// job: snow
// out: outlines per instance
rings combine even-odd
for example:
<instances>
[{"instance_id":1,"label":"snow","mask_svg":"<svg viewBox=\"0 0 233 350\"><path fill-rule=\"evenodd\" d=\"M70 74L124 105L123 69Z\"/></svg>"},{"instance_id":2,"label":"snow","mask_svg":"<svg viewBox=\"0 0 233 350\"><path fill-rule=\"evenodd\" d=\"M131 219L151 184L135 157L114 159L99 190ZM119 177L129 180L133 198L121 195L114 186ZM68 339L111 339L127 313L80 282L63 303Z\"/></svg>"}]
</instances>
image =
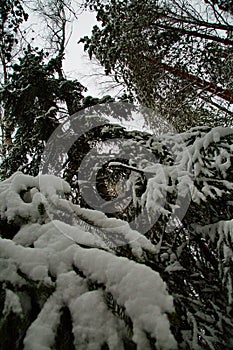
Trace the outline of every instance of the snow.
<instances>
[{"instance_id":1,"label":"snow","mask_svg":"<svg viewBox=\"0 0 233 350\"><path fill-rule=\"evenodd\" d=\"M75 344L78 350L99 350L103 344L107 343L110 349L120 350L124 348L122 337L124 336L124 322L115 318L110 310L108 310L101 291L91 291L85 293L70 303L70 308L74 324L73 331L75 338Z\"/></svg>"},{"instance_id":2,"label":"snow","mask_svg":"<svg viewBox=\"0 0 233 350\"><path fill-rule=\"evenodd\" d=\"M0 281L3 282L8 282L12 284L13 285L23 286L25 283L25 282L22 277L19 276L17 270L17 266L14 262L13 259L9 259L7 260L6 258L2 257L2 254L0 254ZM1 241L0 243L0 248L1 246Z\"/></svg>"},{"instance_id":3,"label":"snow","mask_svg":"<svg viewBox=\"0 0 233 350\"><path fill-rule=\"evenodd\" d=\"M167 165L165 160L161 163L144 166L142 161L140 164L139 170L145 174L150 170L150 177L148 178L146 190L140 199L133 198L135 203L139 201L142 206L144 206L151 217L155 222L160 215L167 217L177 215L179 207L182 213L186 211L191 200L198 204L205 202L210 198L224 195L224 190L220 189L220 181L222 181L222 185L232 189L232 184L223 183L223 179L226 178L231 166L231 146L226 142L221 142L222 139L233 134L233 128L216 127L211 129L205 127L203 128L194 128L182 134L176 135L165 135L157 138L153 137L147 142L147 146L155 150L156 154L159 148L161 154L163 154L163 148L167 150L173 163ZM175 203L169 203L169 194L172 194L177 198ZM131 177L132 186L135 186L133 177ZM218 178L221 173L221 180ZM182 220L183 216L178 218ZM202 180L205 180L203 185ZM165 209L165 202L167 205Z\"/></svg>"},{"instance_id":4,"label":"snow","mask_svg":"<svg viewBox=\"0 0 233 350\"><path fill-rule=\"evenodd\" d=\"M158 349L176 349L176 342L171 332L167 313L174 313L173 298L168 293L165 284L158 273L144 265L116 255L113 249L107 246L100 236L86 230L79 225L78 216L92 221L106 233L115 233L122 237L122 242L128 241L133 255L142 260L144 251L156 252L156 246L138 232L131 229L128 224L120 220L107 218L103 213L78 207L71 204L62 197L62 193L70 190L69 185L60 179L43 175L35 178L18 173L0 184L1 209L1 216L10 220L17 217L19 220L27 218L26 223L22 221L21 228L12 240L0 238L0 263L4 267L0 271L0 281L11 281L13 285L26 284L21 274L34 281L55 290L43 306L38 316L28 329L24 340L25 350L49 350L54 343L57 328L60 321L61 308L65 305L70 309L76 346L81 349L98 349L106 342L110 349L123 349L122 341L125 330L125 326L123 321L115 317L105 304L104 293L110 293L117 304L124 308L126 314L133 322L133 339L137 345L138 349L144 349L147 341L145 331L153 338ZM68 208L77 219L72 221L72 225L53 218L53 210ZM105 285L105 291L89 291L86 280ZM13 295L8 293L6 304L20 311L19 304ZM40 220L42 215L38 210L38 205L42 200L47 209L47 221ZM20 195L21 190L27 191L30 195L26 203ZM74 271L74 265L85 277L78 276ZM55 283L51 278L55 278Z\"/></svg>"},{"instance_id":5,"label":"snow","mask_svg":"<svg viewBox=\"0 0 233 350\"><path fill-rule=\"evenodd\" d=\"M43 230L46 233L40 236L35 245L37 247L43 248L47 246L48 240L49 238L50 242L50 246L55 245L56 249L59 249L58 244L57 237L59 233L65 237L69 240L78 244L85 245L91 247L95 247L95 246L107 249L109 248L106 245L98 236L93 233L86 232L82 230L79 226L72 226L61 221L57 220L54 220L44 225ZM54 241L52 244L52 240Z\"/></svg>"},{"instance_id":6,"label":"snow","mask_svg":"<svg viewBox=\"0 0 233 350\"><path fill-rule=\"evenodd\" d=\"M46 302L41 311L36 319L31 325L27 331L26 336L24 340L24 350L50 350L54 342L56 334L56 330L59 324L60 318L60 312L62 305L62 301L58 293L54 293Z\"/></svg>"},{"instance_id":7,"label":"snow","mask_svg":"<svg viewBox=\"0 0 233 350\"><path fill-rule=\"evenodd\" d=\"M28 247L32 245L40 236L42 234L41 225L37 223L29 223L31 224L24 225L18 232L14 237L13 240L16 243L26 247L28 246Z\"/></svg>"},{"instance_id":8,"label":"snow","mask_svg":"<svg viewBox=\"0 0 233 350\"><path fill-rule=\"evenodd\" d=\"M15 313L16 314L21 314L22 312L22 308L20 300L17 294L16 294L12 291L8 289L5 289L5 299L3 311L3 315L7 315L11 312Z\"/></svg>"},{"instance_id":9,"label":"snow","mask_svg":"<svg viewBox=\"0 0 233 350\"><path fill-rule=\"evenodd\" d=\"M230 238L231 242L233 242L233 219L231 220L222 220L212 224L203 226L197 225L194 226L196 231L199 233L202 233L204 237L208 237L208 235L213 242L214 242L217 237L218 235L218 237L221 242L225 240Z\"/></svg>"},{"instance_id":10,"label":"snow","mask_svg":"<svg viewBox=\"0 0 233 350\"><path fill-rule=\"evenodd\" d=\"M218 255L222 257L219 263L218 271L221 278L222 283L226 288L228 292L228 302L231 306L233 298L232 279L232 272L230 268L233 258L232 243L233 245L233 219L231 220L222 220L212 224L203 226L197 225L193 225L193 226L197 233L202 234L202 236L216 244Z\"/></svg>"},{"instance_id":11,"label":"snow","mask_svg":"<svg viewBox=\"0 0 233 350\"><path fill-rule=\"evenodd\" d=\"M94 227L100 228L109 238L110 244L111 246L111 236L117 233L119 241L119 245L129 244L132 249L132 252L139 258L143 258L143 250L148 251L155 254L156 249L154 245L143 235L137 231L132 229L128 223L119 219L112 218L108 218L105 214L96 210L93 210L82 208L76 205L71 207L75 213L81 217L94 225Z\"/></svg>"},{"instance_id":12,"label":"snow","mask_svg":"<svg viewBox=\"0 0 233 350\"><path fill-rule=\"evenodd\" d=\"M12 240L9 240L0 238L1 254L1 258L9 259L15 263L21 270L24 273L34 280L43 280L49 283L50 279L48 276L48 261L46 252L35 248L28 248L16 245ZM2 270L0 273L0 281L2 278Z\"/></svg>"},{"instance_id":13,"label":"snow","mask_svg":"<svg viewBox=\"0 0 233 350\"><path fill-rule=\"evenodd\" d=\"M19 172L0 184L0 192L1 218L5 217L10 221L22 219L35 223L35 226L31 226L28 230L24 227L23 233L25 236L25 242L32 244L35 237L40 234L37 222L42 223L47 221L48 225L44 230L49 231L52 225L60 232L68 238L78 243L91 246L98 246L107 249L107 247L103 240L95 233L84 232L78 225L72 227L59 220L53 220L54 214L67 212L73 222L77 216L82 218L88 222L92 223L92 226L100 228L109 238L109 243L116 232L119 238L118 245L126 244L130 245L134 254L139 258L143 258L143 249L155 253L155 248L148 239L138 232L131 229L128 223L118 219L109 218L103 213L95 210L85 209L73 204L62 198L62 193L66 193L70 191L70 187L66 181L51 175L41 175L34 178ZM39 210L41 204L45 208L45 212L42 216ZM25 195L21 198L20 193L22 190L26 191L27 197L25 203ZM25 244L22 241L22 232L20 232L21 244ZM32 227L35 234L31 235ZM51 219L54 224L50 224ZM14 237L17 241L18 236Z\"/></svg>"},{"instance_id":14,"label":"snow","mask_svg":"<svg viewBox=\"0 0 233 350\"><path fill-rule=\"evenodd\" d=\"M181 265L178 261L175 261L174 263L166 267L165 272L172 273L172 272L181 271L185 271L186 269L182 266Z\"/></svg>"},{"instance_id":15,"label":"snow","mask_svg":"<svg viewBox=\"0 0 233 350\"><path fill-rule=\"evenodd\" d=\"M150 349L147 333L153 340L156 348L165 350L176 349L177 345L171 331L167 314L174 313L173 299L159 273L144 264L148 253L155 257L161 252L161 261L167 266L165 270L172 278L174 273L181 273L186 269L179 262L187 242L183 242L174 254L163 248L163 236L154 244L139 232L132 229L128 223L118 219L107 217L104 213L94 210L81 208L65 199L64 193L70 193L70 185L62 179L49 175L40 175L35 178L18 172L0 184L0 216L10 224L14 221L21 227L12 240L0 238L0 281L18 287L28 283L24 276L40 286L46 286L52 290L51 295L42 306L40 313L28 329L24 341L25 350L47 350L53 347L62 309L65 306L69 308L71 314L75 344L78 349L99 349L106 343L110 349L123 349L122 339L125 335L125 323L106 306L106 295L111 295L114 301L132 321L132 338L138 349ZM228 179L230 167L230 146L226 143L216 148L223 137L233 134L231 128L219 128L196 130L182 134L178 140L172 135L166 138L161 137L161 151L166 144L171 156L171 160L165 160L163 164L140 160L139 170L147 175L147 186L142 198L133 198L135 202L145 208L152 218L162 215L181 226L181 218L176 214L185 204L188 208L190 202L198 204L221 197L232 190L232 185ZM228 291L228 304L232 304L232 272L229 267L232 260L233 220L222 220L209 225L193 225L194 231L206 240L216 245L216 253L221 257L217 269L224 288ZM22 307L18 296L11 289L6 289L4 313L14 312L18 314L22 314ZM188 317L193 329L192 342L187 340L192 348L197 348L199 334L197 319L203 317L201 313L195 315L190 313ZM126 244L131 259L117 255L117 249ZM135 172L130 178L135 195L136 182L139 178ZM151 139L151 144L158 147L158 141ZM97 290L90 290L90 284L97 285ZM129 164L129 169L136 170L135 166Z\"/></svg>"},{"instance_id":16,"label":"snow","mask_svg":"<svg viewBox=\"0 0 233 350\"><path fill-rule=\"evenodd\" d=\"M65 301L72 300L72 294L75 289L67 289L67 283L63 283L61 288L61 281L64 277L63 273L72 271L72 263L94 282L105 283L107 292L110 292L119 304L125 307L126 311L136 326L133 340L138 341L137 334L146 330L150 335L156 339L156 344L165 349L170 349L175 348L175 341L171 333L166 313L170 313L174 311L172 297L167 293L165 284L162 280L158 273L143 265L136 263L125 258L116 257L111 253L102 251L94 248L86 250L78 246L67 240L66 245L64 236L57 235L56 240L50 237L47 241L47 249L41 242L41 235L35 243L35 248L22 247L9 240L1 240L1 257L12 259L19 266L20 270L34 280L39 280L45 283L49 283L48 269L57 274L58 284L58 294L60 289L64 288L66 294ZM37 344L41 338L40 334L44 334L42 343L30 349L49 349L54 336L54 331L50 330L57 324L58 320L59 299L57 295L53 295L46 303L37 319L32 325L28 331L25 341L25 349L29 349L31 345L26 345L33 343ZM77 313L71 304L71 310L74 315L74 324L78 322L75 317L81 313ZM78 311L81 307L83 299L74 302ZM119 345L120 340L116 337L110 341ZM93 310L91 307L90 312L87 317L93 317ZM87 321L82 320L86 322L86 329L88 328ZM50 329L45 325L50 324ZM107 328L103 324L102 329ZM104 313L102 309L98 312ZM109 330L109 338L111 333Z\"/></svg>"},{"instance_id":17,"label":"snow","mask_svg":"<svg viewBox=\"0 0 233 350\"><path fill-rule=\"evenodd\" d=\"M170 331L168 319L164 313L170 313L174 311L172 297L167 293L165 284L162 280L159 274L144 265L139 264L122 257L117 257L109 253L93 249L86 251L80 249L74 258L74 263L92 280L102 283L106 286L106 290L110 292L119 304L125 307L127 313L137 326L135 337L136 339L138 330L146 330L150 335L156 339L156 344L160 347L166 349L171 349L176 347L176 342ZM162 329L159 328L162 322Z\"/></svg>"},{"instance_id":18,"label":"snow","mask_svg":"<svg viewBox=\"0 0 233 350\"><path fill-rule=\"evenodd\" d=\"M7 217L9 221L14 220L16 216L29 219L33 222L36 222L39 218L38 205L42 203L43 205L47 205L47 196L51 202L56 204L60 201L59 192L65 193L70 192L70 187L66 181L52 175L39 175L34 177L17 172L8 179L0 183L0 212L2 218ZM26 191L29 187L32 198L32 203L29 199L25 203L20 196L20 191Z\"/></svg>"},{"instance_id":19,"label":"snow","mask_svg":"<svg viewBox=\"0 0 233 350\"><path fill-rule=\"evenodd\" d=\"M80 277L79 278L73 270L67 273L63 273L59 274L56 284L57 284L56 290L46 302L43 307L40 313L36 319L31 325L27 331L26 336L24 340L24 350L50 350L54 342L56 334L56 330L60 322L61 310L64 305L68 305L72 300L83 293L88 291L87 286Z\"/></svg>"}]
</instances>

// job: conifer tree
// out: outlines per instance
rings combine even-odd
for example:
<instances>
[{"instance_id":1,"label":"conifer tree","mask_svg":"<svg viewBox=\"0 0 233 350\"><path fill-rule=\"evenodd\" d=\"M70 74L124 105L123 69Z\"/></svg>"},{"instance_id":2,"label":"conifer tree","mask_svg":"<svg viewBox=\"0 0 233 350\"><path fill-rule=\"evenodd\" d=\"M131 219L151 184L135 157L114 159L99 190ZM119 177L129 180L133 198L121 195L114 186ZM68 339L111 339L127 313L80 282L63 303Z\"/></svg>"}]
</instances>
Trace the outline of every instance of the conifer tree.
<instances>
[{"instance_id":1,"label":"conifer tree","mask_svg":"<svg viewBox=\"0 0 233 350\"><path fill-rule=\"evenodd\" d=\"M97 20L101 23L93 27L92 35L81 40L84 44L84 48L89 54L90 58L95 57L105 69L106 74L115 74L115 79L127 87L144 106L156 109L160 115L168 119L179 130L200 124L217 125L230 125L232 120L232 113L231 108L233 99L232 86L232 23L230 15L225 16L219 8L210 6L203 1L195 7L192 2L184 0L172 1L140 1L132 0L121 2L111 0L102 2L98 1L86 1L86 6L96 12ZM153 121L147 121L152 125Z\"/></svg>"},{"instance_id":2,"label":"conifer tree","mask_svg":"<svg viewBox=\"0 0 233 350\"><path fill-rule=\"evenodd\" d=\"M7 79L1 86L2 111L2 156L0 193L0 350L77 349L116 350L141 349L228 350L232 348L233 320L232 300L233 238L232 210L233 200L232 144L233 134L229 119L214 121L216 116L209 108L203 118L199 118L199 100L194 106L188 105L179 117L182 132L178 133L165 119L156 117L157 109L144 114L141 105L127 103L124 95L117 104L109 95L99 99L83 95L85 88L76 80L67 79L62 69L64 49L64 5L71 5L70 1L45 1L57 9L57 20L49 38L60 36L51 53L28 44L16 59L12 57L22 19L27 19L21 1L7 1L1 35L7 33L11 17L15 29L7 54L6 43L1 47L2 63L7 56ZM175 14L163 4L164 16L173 15L177 21L183 19L185 24L181 29L176 22L160 21L162 14L158 13L161 3L130 1L91 1L103 25L103 33L95 27L91 41L85 39L89 51L101 58L107 70L116 69L115 64L124 64L115 70L125 81L129 88L137 92L152 89L146 79L150 74L161 91L165 88L163 79L154 77L153 55L146 51L148 42L138 37L138 19L135 13L142 14L141 21L144 39L148 37L143 22L153 18L161 24L173 26L177 30L169 32L157 30L153 45L162 43L159 65L168 65L179 78L173 88L183 83L184 75L204 80L211 76L200 78L197 71L185 71L162 60L170 44L182 46L187 41L186 33L192 21L207 28L207 22L199 18L185 16L181 18L178 9ZM156 119L156 132L129 130L120 125L121 120L129 120L142 114L151 124ZM231 96L231 78L217 73L219 67L215 67L212 74L219 77L218 90L212 91L212 83L208 85L208 91L201 91L201 100L212 93ZM210 31L199 30L192 38L215 37L211 59L219 60L228 49L211 27ZM134 50L143 45L141 65L133 57L127 62L134 46ZM207 116L214 119L209 123L186 130L195 114L195 122L208 122ZM117 51L117 29L124 29L123 46ZM49 21L53 20L52 12L44 13L42 5L41 13ZM167 106L172 103L173 91L167 91ZM147 96L148 104L154 99L154 92ZM147 19L143 10L153 9ZM182 64L180 57L172 57ZM126 27L136 32L125 32ZM143 71L145 82L140 79ZM170 87L170 75L166 86ZM98 40L102 40L101 45L97 47ZM118 124L111 121L118 118Z\"/></svg>"}]
</instances>

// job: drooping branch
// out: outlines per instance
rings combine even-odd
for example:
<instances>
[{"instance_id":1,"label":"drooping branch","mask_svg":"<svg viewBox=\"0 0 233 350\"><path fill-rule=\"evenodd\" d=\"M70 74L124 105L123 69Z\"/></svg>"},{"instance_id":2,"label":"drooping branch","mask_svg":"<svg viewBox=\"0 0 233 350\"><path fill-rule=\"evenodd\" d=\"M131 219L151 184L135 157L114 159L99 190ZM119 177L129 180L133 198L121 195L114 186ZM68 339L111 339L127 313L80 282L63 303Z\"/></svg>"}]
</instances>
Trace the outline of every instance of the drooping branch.
<instances>
[{"instance_id":1,"label":"drooping branch","mask_svg":"<svg viewBox=\"0 0 233 350\"><path fill-rule=\"evenodd\" d=\"M233 30L233 25L227 23L227 24L220 23L208 22L204 20L201 20L197 19L197 20L186 17L177 16L177 14L171 12L171 15L167 15L166 18L170 20L169 21L185 23L191 25L208 28L219 30L227 30L225 31Z\"/></svg>"},{"instance_id":2,"label":"drooping branch","mask_svg":"<svg viewBox=\"0 0 233 350\"><path fill-rule=\"evenodd\" d=\"M209 40L216 42L221 43L225 45L229 45L233 46L233 40L226 38L219 37L215 35L205 34L207 33L201 33L197 31L192 30L188 30L184 28L181 28L165 24L159 23L158 25L157 23L152 25L159 28L165 28L163 29L171 30L175 32L178 32L182 34L199 38Z\"/></svg>"},{"instance_id":3,"label":"drooping branch","mask_svg":"<svg viewBox=\"0 0 233 350\"><path fill-rule=\"evenodd\" d=\"M217 5L218 6L220 10L228 12L231 14L233 14L233 5L232 1L227 1L211 0L205 0L205 2L212 5L213 7Z\"/></svg>"},{"instance_id":4,"label":"drooping branch","mask_svg":"<svg viewBox=\"0 0 233 350\"><path fill-rule=\"evenodd\" d=\"M163 70L173 74L173 75L181 78L191 82L197 86L197 87L214 94L219 97L231 103L233 102L233 93L231 90L225 89L216 85L215 83L200 78L191 74L186 71L176 67L173 67L157 59L148 57L144 55L140 55L139 58L143 60L151 63L162 68Z\"/></svg>"}]
</instances>

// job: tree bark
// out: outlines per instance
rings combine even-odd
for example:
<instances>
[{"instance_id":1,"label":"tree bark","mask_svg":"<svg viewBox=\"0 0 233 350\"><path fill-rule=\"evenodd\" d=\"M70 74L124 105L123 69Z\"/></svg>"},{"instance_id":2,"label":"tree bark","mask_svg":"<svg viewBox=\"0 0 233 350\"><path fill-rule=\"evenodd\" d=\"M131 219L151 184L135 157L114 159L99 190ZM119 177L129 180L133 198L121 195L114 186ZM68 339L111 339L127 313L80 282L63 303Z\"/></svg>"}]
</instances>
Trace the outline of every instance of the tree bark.
<instances>
[{"instance_id":1,"label":"tree bark","mask_svg":"<svg viewBox=\"0 0 233 350\"><path fill-rule=\"evenodd\" d=\"M148 57L143 55L141 55L138 57L144 60L160 67L165 71L171 73L176 76L191 82L199 88L214 94L219 97L231 103L233 102L233 93L231 90L225 89L216 85L215 83L207 81L191 74L186 71L181 69L182 68L173 67L165 63L164 63L157 59Z\"/></svg>"},{"instance_id":2,"label":"tree bark","mask_svg":"<svg viewBox=\"0 0 233 350\"><path fill-rule=\"evenodd\" d=\"M233 46L233 40L226 38L222 38L217 36L204 33L198 33L198 31L188 30L184 28L180 28L164 24L153 24L153 26L155 26L159 28L162 28L174 31L179 32L182 34L200 38L213 41L216 42L221 43L225 45L229 45Z\"/></svg>"}]
</instances>

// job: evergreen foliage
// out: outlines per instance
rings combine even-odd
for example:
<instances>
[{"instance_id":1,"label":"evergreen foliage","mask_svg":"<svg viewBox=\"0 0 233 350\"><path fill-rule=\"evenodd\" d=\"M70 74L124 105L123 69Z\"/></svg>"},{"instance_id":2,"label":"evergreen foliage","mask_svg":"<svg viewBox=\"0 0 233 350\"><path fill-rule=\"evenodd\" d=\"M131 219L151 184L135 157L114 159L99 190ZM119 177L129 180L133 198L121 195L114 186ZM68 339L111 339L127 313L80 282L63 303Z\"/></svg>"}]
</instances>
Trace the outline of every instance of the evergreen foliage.
<instances>
[{"instance_id":1,"label":"evergreen foliage","mask_svg":"<svg viewBox=\"0 0 233 350\"><path fill-rule=\"evenodd\" d=\"M7 111L10 122L7 129L14 135L14 139L8 152L7 156L2 165L2 170L5 177L10 175L19 169L28 173L36 175L39 170L40 158L47 140L59 124L59 119L64 118L64 114L59 112L61 105L67 102L70 109L76 111L80 108L83 97L82 93L85 89L79 82L57 77L56 74L56 59L49 60L47 64L45 61L46 53L28 47L22 58L19 58L19 63L15 63L12 68L12 72L8 75L8 84L4 86L1 92L3 107Z\"/></svg>"},{"instance_id":2,"label":"evergreen foliage","mask_svg":"<svg viewBox=\"0 0 233 350\"><path fill-rule=\"evenodd\" d=\"M135 1L110 1L103 2L98 1L86 1L86 6L97 12L97 19L100 24L93 27L92 36L81 39L84 44L84 48L92 59L94 55L105 69L106 74L115 73L115 79L127 87L143 105L157 110L159 114L168 119L180 131L196 125L230 125L232 121L232 114L231 107L233 99L232 86L232 28L231 18L224 17L218 7L214 9L203 1L198 9L189 1L180 0L176 1ZM153 125L153 120L148 120L149 125Z\"/></svg>"},{"instance_id":3,"label":"evergreen foliage","mask_svg":"<svg viewBox=\"0 0 233 350\"><path fill-rule=\"evenodd\" d=\"M62 194L70 191L68 184L51 175L33 178L19 173L2 182L0 191L1 201L1 221L8 220L8 225L2 225L1 256L2 303L5 299L4 310L2 317L2 333L6 328L7 322L16 316L22 319L18 326L18 332L12 340L15 346L23 341L26 349L34 349L37 343L51 349L57 341L72 341L75 347L89 349L95 342L97 348L187 349L227 349L232 332L232 211L232 129L219 127L214 129L206 128L194 129L180 135L157 137L148 135L136 141L147 145L159 158L160 162L156 164L135 160L132 141L131 159L128 166L145 173L150 172L149 180L143 185L141 175L133 176L133 170L127 179L132 184L132 193L138 193L134 188L141 182L141 195L132 199L131 205L135 206L152 220L156 210L161 215L145 236L134 230L125 221L109 218L97 210L84 209L65 200ZM152 282L155 277L155 283L166 282L167 290L174 303L174 308L162 305L158 298L159 289ZM71 323L65 335L60 336L60 323L64 317ZM166 323L162 316L152 312L151 302L162 310L167 310ZM190 200L187 212L181 223L179 211L187 200L188 195ZM129 223L135 222L131 212L126 213ZM10 223L17 223L12 240L12 227ZM156 332L164 322L163 331L166 335ZM161 197L166 198L166 205L160 202ZM158 176L158 166L164 177ZM135 226L141 227L141 223L136 220ZM164 326L169 319L170 329ZM141 279L145 273L147 277L143 283ZM14 345L8 342L4 349ZM128 264L136 269L127 270ZM24 311L25 303L31 306ZM29 202L25 192L31 195ZM10 301L5 297L8 292ZM115 334L115 341L110 337ZM106 329L106 318L109 322ZM145 271L140 271L144 265ZM135 306L129 306L135 301ZM126 270L121 272L124 265Z\"/></svg>"},{"instance_id":4,"label":"evergreen foliage","mask_svg":"<svg viewBox=\"0 0 233 350\"><path fill-rule=\"evenodd\" d=\"M71 1L38 1L38 8L51 24L51 50L35 48L30 44L20 46L20 26L28 18L21 0L1 1L0 56L3 68L1 83L1 135L2 139L0 197L0 350L49 350L62 349L105 350L136 349L231 350L233 341L233 230L232 209L233 203L232 110L232 26L227 16L231 16L231 1L206 1L206 8L211 10L210 16L200 16L189 1L131 1L99 0L85 1L85 5L95 11L102 27L94 27L91 38L82 39L90 55L95 55L105 68L107 74L114 71L116 78L127 86L129 94L120 97L121 103L115 103L113 98L107 95L102 98L84 97L85 88L76 80L68 79L62 69L66 37L67 10L71 11ZM142 108L137 102L134 107L130 103L135 98L153 109L146 121L155 132L129 131L120 124L122 120L130 121ZM179 132L171 128L166 120L155 118L157 113L173 121ZM58 133L59 149L55 141L54 130L63 130ZM72 139L76 139L66 153L65 144ZM50 5L47 15L43 5ZM14 52L20 47L20 52L14 58ZM94 196L88 200L89 192Z\"/></svg>"}]
</instances>

